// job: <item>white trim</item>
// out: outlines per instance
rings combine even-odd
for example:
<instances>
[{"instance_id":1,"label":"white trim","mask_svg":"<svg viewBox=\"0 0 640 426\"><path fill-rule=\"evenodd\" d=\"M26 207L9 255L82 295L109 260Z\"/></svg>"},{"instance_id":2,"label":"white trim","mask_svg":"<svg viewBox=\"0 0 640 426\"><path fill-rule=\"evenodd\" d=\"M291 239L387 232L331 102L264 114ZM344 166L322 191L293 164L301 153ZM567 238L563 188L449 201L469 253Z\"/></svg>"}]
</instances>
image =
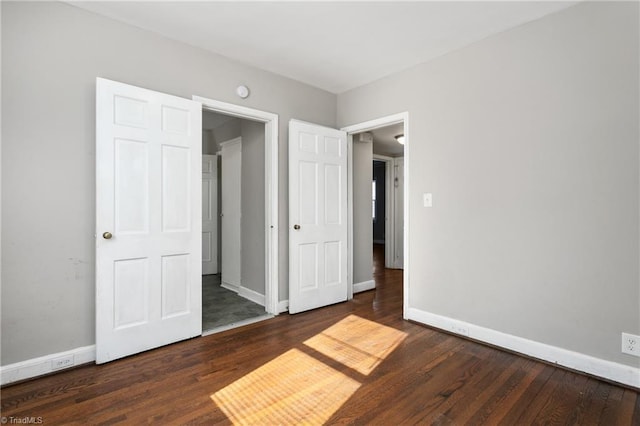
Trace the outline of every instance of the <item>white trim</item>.
<instances>
[{"instance_id":1,"label":"white trim","mask_svg":"<svg viewBox=\"0 0 640 426\"><path fill-rule=\"evenodd\" d=\"M238 290L238 295L246 299L263 306L265 305L265 296L251 289L241 286L240 286Z\"/></svg>"},{"instance_id":2,"label":"white trim","mask_svg":"<svg viewBox=\"0 0 640 426\"><path fill-rule=\"evenodd\" d=\"M52 354L15 363L0 367L1 385L5 385L11 383L36 377L50 373L61 371L68 368L75 367L80 365L94 362L96 358L96 351L95 344L66 351ZM63 368L53 368L53 361L62 357L73 357L73 363Z\"/></svg>"},{"instance_id":3,"label":"white trim","mask_svg":"<svg viewBox=\"0 0 640 426\"><path fill-rule=\"evenodd\" d=\"M409 307L410 282L409 277L410 274L409 263L410 254L409 249L409 238L410 232L409 209L410 189L409 184L410 180L409 167L409 150L410 146L409 127L409 114L404 112L403 128L403 132L405 136L404 153L404 182L403 193L404 207L403 211L404 217L403 223L404 227L403 240L403 260L404 264L403 273L403 318L407 318Z\"/></svg>"},{"instance_id":4,"label":"white trim","mask_svg":"<svg viewBox=\"0 0 640 426\"><path fill-rule=\"evenodd\" d=\"M238 286L225 282L221 282L221 287L226 289L235 293L239 296L258 304L265 307L265 296L251 289L241 286L243 285Z\"/></svg>"},{"instance_id":5,"label":"white trim","mask_svg":"<svg viewBox=\"0 0 640 426\"><path fill-rule=\"evenodd\" d=\"M237 294L239 291L239 286L222 281L220 285L221 285L221 287L233 292Z\"/></svg>"},{"instance_id":6,"label":"white trim","mask_svg":"<svg viewBox=\"0 0 640 426\"><path fill-rule=\"evenodd\" d=\"M278 313L283 313L288 311L289 305L289 299L281 301L278 304Z\"/></svg>"},{"instance_id":7,"label":"white trim","mask_svg":"<svg viewBox=\"0 0 640 426\"><path fill-rule=\"evenodd\" d=\"M409 148L410 144L409 129L409 112L403 112L344 127L340 130L346 131L349 136L358 133L373 130L378 128L400 123L403 123L403 132L405 136L404 155L404 228L404 252L403 295L403 318L408 319L410 279L409 259L410 255L409 251L408 236L410 231L409 212L409 200L410 196L409 185L410 180L409 171ZM349 212L350 233L352 231L351 227L353 211L352 208ZM348 192L353 193L352 181L348 182ZM353 169L352 157L349 157L349 169ZM352 245L349 249L352 257ZM353 139L348 137L348 142ZM349 286L351 290L353 286Z\"/></svg>"},{"instance_id":8,"label":"white trim","mask_svg":"<svg viewBox=\"0 0 640 426\"><path fill-rule=\"evenodd\" d=\"M376 288L375 282L374 280L370 280L368 281L361 282L353 285L353 293L358 293L374 289Z\"/></svg>"},{"instance_id":9,"label":"white trim","mask_svg":"<svg viewBox=\"0 0 640 426\"><path fill-rule=\"evenodd\" d=\"M372 156L373 158L373 160L382 161L391 161L395 158L394 157L386 156L374 153Z\"/></svg>"},{"instance_id":10,"label":"white trim","mask_svg":"<svg viewBox=\"0 0 640 426\"><path fill-rule=\"evenodd\" d=\"M242 137L238 137L222 142L220 142L219 145L221 148L226 146L230 146L238 144L240 144L242 140ZM220 152L222 156L222 149Z\"/></svg>"},{"instance_id":11,"label":"white trim","mask_svg":"<svg viewBox=\"0 0 640 426\"><path fill-rule=\"evenodd\" d=\"M278 262L279 221L278 210L278 146L279 141L278 136L278 114L263 111L193 95L192 100L202 103L202 109L236 117L265 123L265 302L264 306L267 313L276 315L280 312L278 300L279 277Z\"/></svg>"},{"instance_id":12,"label":"white trim","mask_svg":"<svg viewBox=\"0 0 640 426\"><path fill-rule=\"evenodd\" d=\"M640 389L640 369L630 366L609 361L561 348L501 332L491 329L409 307L406 318L415 321L447 331L467 336L473 339L566 367Z\"/></svg>"},{"instance_id":13,"label":"white trim","mask_svg":"<svg viewBox=\"0 0 640 426\"><path fill-rule=\"evenodd\" d=\"M400 123L404 121L408 118L408 112L403 112L383 117L352 125L343 127L341 130L345 131L351 134L364 132L391 125ZM406 144L406 138L405 141Z\"/></svg>"},{"instance_id":14,"label":"white trim","mask_svg":"<svg viewBox=\"0 0 640 426\"><path fill-rule=\"evenodd\" d=\"M347 263L347 300L352 300L354 293L354 277L353 273L354 267L353 261L354 255L353 244L353 135L348 133L347 134L347 213L347 230L348 234L347 245Z\"/></svg>"}]
</instances>

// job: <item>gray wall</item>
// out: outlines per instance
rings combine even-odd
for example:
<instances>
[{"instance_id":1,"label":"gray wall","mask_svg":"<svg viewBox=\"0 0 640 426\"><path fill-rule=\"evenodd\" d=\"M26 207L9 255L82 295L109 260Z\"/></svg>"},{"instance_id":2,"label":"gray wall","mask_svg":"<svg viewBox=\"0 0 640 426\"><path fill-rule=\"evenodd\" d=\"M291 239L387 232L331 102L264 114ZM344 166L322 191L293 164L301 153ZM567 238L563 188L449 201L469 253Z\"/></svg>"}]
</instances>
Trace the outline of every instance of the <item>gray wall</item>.
<instances>
[{"instance_id":1,"label":"gray wall","mask_svg":"<svg viewBox=\"0 0 640 426\"><path fill-rule=\"evenodd\" d=\"M585 3L484 40L469 47L339 96L334 95L60 3L2 3L2 42L2 361L2 365L91 344L95 341L94 243L95 221L95 77L100 76L188 98L195 94L277 113L280 117L279 186L280 299L287 299L287 123L291 117L330 126L351 124L402 111L410 111L410 289L410 306L597 357L637 366L640 360L620 353L620 331L640 334L639 244L638 3ZM252 89L248 100L237 99L233 91L242 82ZM421 207L421 193L434 193L434 208Z\"/></svg>"},{"instance_id":2,"label":"gray wall","mask_svg":"<svg viewBox=\"0 0 640 426\"><path fill-rule=\"evenodd\" d=\"M265 295L265 159L265 124L246 120L241 120L240 126L242 142L241 219L241 248L242 252L241 261L241 286Z\"/></svg>"},{"instance_id":3,"label":"gray wall","mask_svg":"<svg viewBox=\"0 0 640 426\"><path fill-rule=\"evenodd\" d=\"M211 130L203 129L202 132L202 153L212 155L216 153L215 141Z\"/></svg>"},{"instance_id":4,"label":"gray wall","mask_svg":"<svg viewBox=\"0 0 640 426\"><path fill-rule=\"evenodd\" d=\"M386 163L379 161L373 161L373 179L376 180L376 219L373 223L373 241L385 241L385 218L386 214L385 210L386 198L385 188L386 172Z\"/></svg>"},{"instance_id":5,"label":"gray wall","mask_svg":"<svg viewBox=\"0 0 640 426\"><path fill-rule=\"evenodd\" d=\"M102 17L62 3L18 3L2 1L2 10L2 220L2 361L4 365L95 343L95 248L95 79L99 76L187 98L198 95L277 113L280 119L279 162L280 215L279 220L280 299L288 299L287 202L287 126L291 117L335 127L336 95L270 73L246 66L143 30ZM240 83L251 87L251 96L243 101L233 93Z\"/></svg>"},{"instance_id":6,"label":"gray wall","mask_svg":"<svg viewBox=\"0 0 640 426\"><path fill-rule=\"evenodd\" d=\"M240 119L234 117L228 116L211 111L203 110L202 113L203 140L203 154L216 154L220 149L219 143L233 139L240 136Z\"/></svg>"},{"instance_id":7,"label":"gray wall","mask_svg":"<svg viewBox=\"0 0 640 426\"><path fill-rule=\"evenodd\" d=\"M373 239L371 205L372 201L371 186L373 155L371 142L353 142L353 277L353 283L356 284L373 280L372 247Z\"/></svg>"},{"instance_id":8,"label":"gray wall","mask_svg":"<svg viewBox=\"0 0 640 426\"><path fill-rule=\"evenodd\" d=\"M410 113L409 169L410 185L409 201L410 301L412 307L619 363L638 366L639 358L621 354L621 331L640 334L639 220L639 57L638 2L584 3L487 39L414 68L338 96L338 119L341 126L403 111ZM434 207L426 210L421 204L423 192L432 192Z\"/></svg>"},{"instance_id":9,"label":"gray wall","mask_svg":"<svg viewBox=\"0 0 640 426\"><path fill-rule=\"evenodd\" d=\"M211 130L213 142L217 153L220 149L220 143L234 139L241 136L241 124L244 120L235 118Z\"/></svg>"}]
</instances>

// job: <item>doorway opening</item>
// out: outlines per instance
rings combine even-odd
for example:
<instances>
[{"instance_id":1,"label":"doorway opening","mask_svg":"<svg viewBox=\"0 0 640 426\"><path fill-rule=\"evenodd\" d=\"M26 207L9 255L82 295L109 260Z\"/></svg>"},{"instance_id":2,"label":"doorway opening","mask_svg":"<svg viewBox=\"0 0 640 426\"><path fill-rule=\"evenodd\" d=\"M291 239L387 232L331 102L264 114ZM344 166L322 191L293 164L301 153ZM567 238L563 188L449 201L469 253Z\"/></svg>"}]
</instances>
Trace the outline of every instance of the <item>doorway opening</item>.
<instances>
[{"instance_id":1,"label":"doorway opening","mask_svg":"<svg viewBox=\"0 0 640 426\"><path fill-rule=\"evenodd\" d=\"M203 269L202 286L202 328L204 333L225 329L262 319L266 315L264 299L265 291L264 271L265 245L255 243L265 239L262 225L264 221L264 123L253 121L204 110L202 120L203 179L202 204L203 227L202 236Z\"/></svg>"},{"instance_id":2,"label":"doorway opening","mask_svg":"<svg viewBox=\"0 0 640 426\"><path fill-rule=\"evenodd\" d=\"M384 253L384 267L390 269L403 269L404 255L403 233L404 223L404 144L398 143L398 137L404 134L403 122L392 125L374 129L368 133L372 142L372 184L376 189L376 193L372 195L376 209L373 213L373 244L377 250Z\"/></svg>"},{"instance_id":3,"label":"doorway opening","mask_svg":"<svg viewBox=\"0 0 640 426\"><path fill-rule=\"evenodd\" d=\"M375 288L373 277L372 228L372 174L373 152L369 131L397 124L402 126L404 141L408 145L408 113L402 113L350 126L339 130L297 120L290 120L289 128L289 313L295 313L352 299L354 293ZM406 253L406 235L408 231L407 200L398 198L403 208L398 214L403 219L400 229L402 253ZM406 274L402 274L404 293L403 314L406 319L408 280ZM398 184L406 194L408 185L408 178ZM402 268L407 268L407 257L402 256ZM404 160L396 164L404 166Z\"/></svg>"},{"instance_id":4,"label":"doorway opening","mask_svg":"<svg viewBox=\"0 0 640 426\"><path fill-rule=\"evenodd\" d=\"M374 153L372 171L372 239L373 265L373 275L384 272L384 269L389 268L391 264L394 252L393 247L393 239L388 236L392 233L393 222L393 201L392 196L387 189L389 183L393 184L393 180L389 175L393 168L392 161L377 159Z\"/></svg>"},{"instance_id":5,"label":"doorway opening","mask_svg":"<svg viewBox=\"0 0 640 426\"><path fill-rule=\"evenodd\" d=\"M403 269L403 316L407 319L409 284L408 268L409 260L407 237L409 231L408 208L408 189L409 185L407 161L409 153L409 118L406 112L361 123L343 128L349 136L350 159L349 182L350 219L349 234L349 259L351 298L353 293L375 288L375 281L365 281L373 278L374 266L374 253L384 252L384 268ZM374 174L374 161L381 162L377 178ZM396 137L400 135L404 136L401 145ZM374 246L374 240L379 243L384 242L384 247L380 244ZM384 214L379 205L384 202ZM366 218L363 224L359 217Z\"/></svg>"},{"instance_id":6,"label":"doorway opening","mask_svg":"<svg viewBox=\"0 0 640 426\"><path fill-rule=\"evenodd\" d=\"M277 266L274 261L277 257L277 187L277 162L277 116L272 114L204 98L193 97L203 103L202 114L203 192L202 197L203 229L202 326L203 336L270 318L278 313Z\"/></svg>"}]
</instances>

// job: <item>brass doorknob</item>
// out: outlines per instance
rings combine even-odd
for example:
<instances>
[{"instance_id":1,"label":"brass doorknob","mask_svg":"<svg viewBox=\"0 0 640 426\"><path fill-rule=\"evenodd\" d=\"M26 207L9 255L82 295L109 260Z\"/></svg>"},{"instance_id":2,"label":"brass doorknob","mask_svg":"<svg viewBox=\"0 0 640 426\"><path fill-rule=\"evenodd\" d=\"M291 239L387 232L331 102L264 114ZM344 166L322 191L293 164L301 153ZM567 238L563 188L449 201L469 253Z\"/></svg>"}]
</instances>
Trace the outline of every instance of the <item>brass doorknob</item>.
<instances>
[{"instance_id":1,"label":"brass doorknob","mask_svg":"<svg viewBox=\"0 0 640 426\"><path fill-rule=\"evenodd\" d=\"M104 239L110 239L112 238L112 234L109 232L104 232L102 235Z\"/></svg>"},{"instance_id":2,"label":"brass doorknob","mask_svg":"<svg viewBox=\"0 0 640 426\"><path fill-rule=\"evenodd\" d=\"M296 224L295 224L293 228L296 230L299 230L301 228L300 225Z\"/></svg>"}]
</instances>

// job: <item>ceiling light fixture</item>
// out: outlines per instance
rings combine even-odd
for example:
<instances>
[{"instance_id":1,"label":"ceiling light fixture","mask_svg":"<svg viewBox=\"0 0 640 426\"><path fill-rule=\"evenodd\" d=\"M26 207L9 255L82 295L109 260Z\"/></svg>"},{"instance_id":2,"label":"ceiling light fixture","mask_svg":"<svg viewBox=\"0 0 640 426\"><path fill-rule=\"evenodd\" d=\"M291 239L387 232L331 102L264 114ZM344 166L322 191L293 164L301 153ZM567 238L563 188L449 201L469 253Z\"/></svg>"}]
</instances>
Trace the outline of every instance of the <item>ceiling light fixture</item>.
<instances>
[{"instance_id":1,"label":"ceiling light fixture","mask_svg":"<svg viewBox=\"0 0 640 426\"><path fill-rule=\"evenodd\" d=\"M402 134L395 136L395 138L397 141L399 143L403 145L404 145L405 141L405 136Z\"/></svg>"}]
</instances>

